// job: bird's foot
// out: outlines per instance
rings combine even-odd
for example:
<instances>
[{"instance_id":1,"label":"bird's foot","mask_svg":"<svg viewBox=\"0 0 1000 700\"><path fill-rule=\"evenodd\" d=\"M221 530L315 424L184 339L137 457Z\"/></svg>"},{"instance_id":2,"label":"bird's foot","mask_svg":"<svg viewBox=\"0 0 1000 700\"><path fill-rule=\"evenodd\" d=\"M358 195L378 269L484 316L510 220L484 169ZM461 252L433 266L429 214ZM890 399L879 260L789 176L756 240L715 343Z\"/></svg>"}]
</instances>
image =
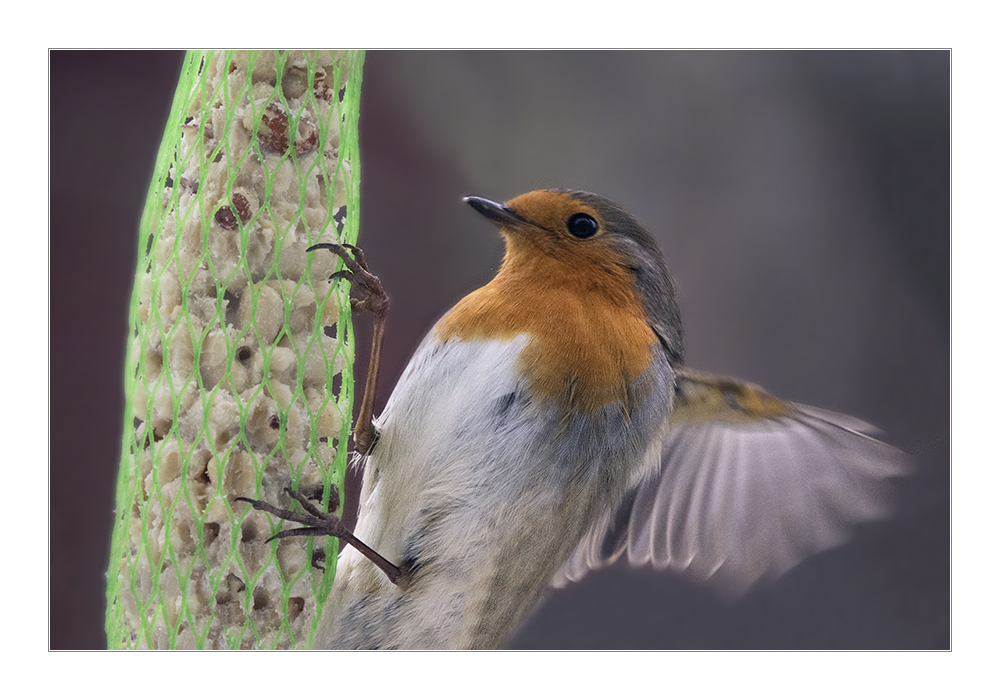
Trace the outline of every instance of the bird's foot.
<instances>
[{"instance_id":1,"label":"bird's foot","mask_svg":"<svg viewBox=\"0 0 1000 700\"><path fill-rule=\"evenodd\" d=\"M323 249L329 250L341 258L347 269L336 272L330 276L329 280L346 279L351 283L357 297L351 299L352 310L356 312L371 312L377 320L386 318L389 307L389 299L378 277L372 274L367 264L362 250L350 244L320 243L307 248L307 252Z\"/></svg>"},{"instance_id":2,"label":"bird's foot","mask_svg":"<svg viewBox=\"0 0 1000 700\"><path fill-rule=\"evenodd\" d=\"M285 520L301 524L303 527L280 531L266 541L297 536L333 536L344 540L353 546L383 571L391 582L405 589L408 582L405 572L387 560L354 536L338 517L330 513L324 513L314 506L306 497L287 487L286 492L302 505L307 514L298 513L272 505L266 502L238 496L235 500L249 503L254 509L266 512Z\"/></svg>"},{"instance_id":3,"label":"bird's foot","mask_svg":"<svg viewBox=\"0 0 1000 700\"><path fill-rule=\"evenodd\" d=\"M321 243L310 247L308 251L327 248L342 259L347 269L336 272L329 279L345 279L351 282L353 288L359 296L351 299L352 310L372 313L374 317L372 347L364 393L354 430L355 449L361 454L366 455L374 448L378 435L373 422L375 397L376 393L385 323L389 307L388 297L378 277L370 273L362 250L350 244Z\"/></svg>"}]
</instances>

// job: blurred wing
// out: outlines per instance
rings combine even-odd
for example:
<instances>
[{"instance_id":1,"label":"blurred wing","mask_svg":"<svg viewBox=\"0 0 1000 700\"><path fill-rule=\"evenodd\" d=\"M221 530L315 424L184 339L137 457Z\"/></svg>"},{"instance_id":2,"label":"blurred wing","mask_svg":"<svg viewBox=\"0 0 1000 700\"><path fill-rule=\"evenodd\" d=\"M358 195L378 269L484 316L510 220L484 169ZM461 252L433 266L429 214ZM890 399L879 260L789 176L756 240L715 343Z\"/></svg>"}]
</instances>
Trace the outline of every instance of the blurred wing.
<instances>
[{"instance_id":1,"label":"blurred wing","mask_svg":"<svg viewBox=\"0 0 1000 700\"><path fill-rule=\"evenodd\" d=\"M892 511L892 477L904 475L909 467L908 455L876 439L877 429L849 416L781 401L751 385L682 369L678 374L678 391L670 428L663 440L660 468L653 477L634 488L615 511L606 513L584 538L552 583L557 587L580 579L590 570L612 563L625 553L630 564L671 570L712 586L725 595L737 595L759 580L776 578L808 556L846 541L853 524L887 516Z\"/></svg>"}]
</instances>

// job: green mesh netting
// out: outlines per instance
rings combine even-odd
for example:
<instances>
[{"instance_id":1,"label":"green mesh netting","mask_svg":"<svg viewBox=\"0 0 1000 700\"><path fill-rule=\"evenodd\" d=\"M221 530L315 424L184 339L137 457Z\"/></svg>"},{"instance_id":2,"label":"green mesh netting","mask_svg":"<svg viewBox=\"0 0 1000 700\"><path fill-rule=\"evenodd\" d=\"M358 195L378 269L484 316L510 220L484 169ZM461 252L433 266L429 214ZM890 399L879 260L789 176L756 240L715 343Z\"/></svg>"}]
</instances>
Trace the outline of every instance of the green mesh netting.
<instances>
[{"instance_id":1,"label":"green mesh netting","mask_svg":"<svg viewBox=\"0 0 1000 700\"><path fill-rule=\"evenodd\" d=\"M239 495L288 506L287 486L329 505L335 488L342 490L351 412L353 344L347 283L326 281L340 264L330 252L305 253L316 242L356 242L359 206L357 126L363 54L359 52L191 52L187 56L161 146L140 229L140 252L130 314L132 341L125 374L126 415L108 588L107 637L110 648L294 648L308 646L335 575L336 541L293 538L264 544L283 524L235 499Z\"/></svg>"}]
</instances>

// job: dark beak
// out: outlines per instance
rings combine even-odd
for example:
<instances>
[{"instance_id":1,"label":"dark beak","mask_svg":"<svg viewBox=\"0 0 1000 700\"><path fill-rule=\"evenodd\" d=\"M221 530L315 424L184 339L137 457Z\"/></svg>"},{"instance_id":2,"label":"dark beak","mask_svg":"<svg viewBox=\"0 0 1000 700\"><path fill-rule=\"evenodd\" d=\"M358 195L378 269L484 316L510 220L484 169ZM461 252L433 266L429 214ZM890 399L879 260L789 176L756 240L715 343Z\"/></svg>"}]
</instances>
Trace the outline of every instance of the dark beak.
<instances>
[{"instance_id":1,"label":"dark beak","mask_svg":"<svg viewBox=\"0 0 1000 700\"><path fill-rule=\"evenodd\" d=\"M514 210L502 204L481 197L473 196L467 196L462 199L481 214L495 223L502 228L510 228L514 229L518 228L526 223Z\"/></svg>"}]
</instances>

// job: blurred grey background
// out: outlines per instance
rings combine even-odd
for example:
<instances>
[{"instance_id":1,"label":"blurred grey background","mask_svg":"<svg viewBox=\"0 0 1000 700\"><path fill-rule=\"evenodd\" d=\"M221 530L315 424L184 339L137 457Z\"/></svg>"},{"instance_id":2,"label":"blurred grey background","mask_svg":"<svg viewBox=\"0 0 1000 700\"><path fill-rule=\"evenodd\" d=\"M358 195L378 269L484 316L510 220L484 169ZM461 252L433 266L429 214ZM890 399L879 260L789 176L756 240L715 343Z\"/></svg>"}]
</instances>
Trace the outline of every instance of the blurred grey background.
<instances>
[{"instance_id":1,"label":"blurred grey background","mask_svg":"<svg viewBox=\"0 0 1000 700\"><path fill-rule=\"evenodd\" d=\"M785 398L848 413L883 427L888 440L916 454L921 470L902 486L899 517L862 528L851 544L808 560L775 583L758 587L733 604L667 574L611 568L548 598L511 642L512 648L950 648L950 54L946 52L663 52L368 52L365 66L361 123L362 189L361 246L392 297L380 407L422 336L451 303L491 278L502 258L502 244L494 228L460 201L468 193L503 200L538 187L571 187L602 193L626 206L657 236L679 287L689 365L754 381ZM122 425L122 370L141 209L183 56L174 52L54 52L50 54L51 388L50 647L103 649L104 586Z\"/></svg>"}]
</instances>

